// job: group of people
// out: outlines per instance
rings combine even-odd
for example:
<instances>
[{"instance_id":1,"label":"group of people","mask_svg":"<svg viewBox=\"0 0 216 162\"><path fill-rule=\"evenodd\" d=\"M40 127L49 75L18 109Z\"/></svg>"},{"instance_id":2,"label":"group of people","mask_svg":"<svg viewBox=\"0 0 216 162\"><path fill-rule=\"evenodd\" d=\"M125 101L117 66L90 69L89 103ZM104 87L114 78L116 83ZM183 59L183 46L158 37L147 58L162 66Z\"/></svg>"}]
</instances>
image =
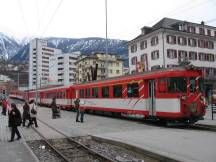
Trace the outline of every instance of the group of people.
<instances>
[{"instance_id":1,"label":"group of people","mask_svg":"<svg viewBox=\"0 0 216 162\"><path fill-rule=\"evenodd\" d=\"M79 98L76 98L75 102L74 100L75 109L77 113L76 118L76 122L82 122L83 124L84 120L84 116L85 108L82 106L80 106L80 102ZM50 106L52 110L52 118L55 119L58 117L60 117L60 110L56 103L56 99L54 97ZM79 117L80 115L80 119L79 121Z\"/></svg>"},{"instance_id":2,"label":"group of people","mask_svg":"<svg viewBox=\"0 0 216 162\"><path fill-rule=\"evenodd\" d=\"M8 107L8 126L11 127L11 139L7 142L12 142L14 141L15 133L17 136L17 140L21 139L21 136L17 127L22 125L24 128L27 120L29 121L27 127L31 126L34 122L36 128L37 126L38 128L37 119L37 108L34 102L34 100L31 100L29 103L26 101L23 107L23 112L22 116L21 114L15 103L12 103L10 107L9 109ZM80 100L77 98L74 102L75 108L77 112L76 118L76 122L84 122L84 114L85 108L82 106L80 106ZM54 97L53 100L51 104L52 112L52 118L55 119L56 117L60 117L60 110L58 107L56 103L56 99ZM2 108L3 106L2 113L4 115L6 115L8 104L8 102L6 107L4 107L5 105L3 104L6 104L2 102ZM80 116L80 121L79 119Z\"/></svg>"},{"instance_id":3,"label":"group of people","mask_svg":"<svg viewBox=\"0 0 216 162\"><path fill-rule=\"evenodd\" d=\"M37 117L36 119L37 113L37 109L35 105L34 100L31 100L29 103L26 101L23 107L23 112L22 116L21 113L19 109L17 107L15 103L12 103L9 107L9 104L6 99L5 102L3 99L2 104L2 115L5 115L6 117L6 113L8 110L8 127L12 128L11 129L11 139L7 142L12 142L14 141L15 133L17 136L17 140L21 139L21 137L20 133L18 129L18 126L21 126L22 124L24 127L27 119L29 122L27 126L28 127L34 123L36 128L37 126L38 128L37 121Z\"/></svg>"}]
</instances>

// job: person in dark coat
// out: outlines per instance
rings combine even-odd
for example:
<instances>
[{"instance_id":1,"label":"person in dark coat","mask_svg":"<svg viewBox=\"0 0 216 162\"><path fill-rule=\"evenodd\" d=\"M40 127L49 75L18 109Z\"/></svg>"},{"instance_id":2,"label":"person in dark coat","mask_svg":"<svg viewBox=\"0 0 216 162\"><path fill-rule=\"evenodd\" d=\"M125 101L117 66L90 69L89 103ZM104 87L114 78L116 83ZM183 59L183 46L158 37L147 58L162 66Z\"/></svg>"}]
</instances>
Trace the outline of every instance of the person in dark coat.
<instances>
[{"instance_id":1,"label":"person in dark coat","mask_svg":"<svg viewBox=\"0 0 216 162\"><path fill-rule=\"evenodd\" d=\"M30 108L28 102L26 101L23 107L23 123L22 123L24 128L26 120L28 120L30 124L31 120L30 113Z\"/></svg>"},{"instance_id":2,"label":"person in dark coat","mask_svg":"<svg viewBox=\"0 0 216 162\"><path fill-rule=\"evenodd\" d=\"M2 104L2 115L5 115L6 117L7 107L8 103L6 99L3 99Z\"/></svg>"},{"instance_id":3,"label":"person in dark coat","mask_svg":"<svg viewBox=\"0 0 216 162\"><path fill-rule=\"evenodd\" d=\"M21 114L16 105L17 104L12 103L11 106L11 110L9 114L9 127L13 128L11 130L11 140L7 141L9 142L13 142L14 140L15 133L17 136L17 140L21 139L21 136L17 127L21 125L22 121Z\"/></svg>"},{"instance_id":4,"label":"person in dark coat","mask_svg":"<svg viewBox=\"0 0 216 162\"><path fill-rule=\"evenodd\" d=\"M76 121L76 122L80 122L79 119L80 110L79 109L80 105L80 101L79 98L76 98L75 102L74 100L75 108L76 112L77 110Z\"/></svg>"},{"instance_id":5,"label":"person in dark coat","mask_svg":"<svg viewBox=\"0 0 216 162\"><path fill-rule=\"evenodd\" d=\"M50 106L52 110L52 118L55 119L58 115L59 117L59 111L58 107L56 103L56 99L54 97Z\"/></svg>"}]
</instances>

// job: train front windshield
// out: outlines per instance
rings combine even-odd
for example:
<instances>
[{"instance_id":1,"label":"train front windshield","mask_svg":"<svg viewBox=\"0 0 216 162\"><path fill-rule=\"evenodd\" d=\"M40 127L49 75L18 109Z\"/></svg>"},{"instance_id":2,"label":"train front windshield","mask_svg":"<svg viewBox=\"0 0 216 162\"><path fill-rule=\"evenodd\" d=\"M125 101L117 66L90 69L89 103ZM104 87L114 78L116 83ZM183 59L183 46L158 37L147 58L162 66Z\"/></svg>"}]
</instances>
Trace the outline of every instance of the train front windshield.
<instances>
[{"instance_id":1,"label":"train front windshield","mask_svg":"<svg viewBox=\"0 0 216 162\"><path fill-rule=\"evenodd\" d=\"M167 79L168 87L168 93L186 93L187 91L187 79L182 77L175 77L173 78L169 78Z\"/></svg>"}]
</instances>

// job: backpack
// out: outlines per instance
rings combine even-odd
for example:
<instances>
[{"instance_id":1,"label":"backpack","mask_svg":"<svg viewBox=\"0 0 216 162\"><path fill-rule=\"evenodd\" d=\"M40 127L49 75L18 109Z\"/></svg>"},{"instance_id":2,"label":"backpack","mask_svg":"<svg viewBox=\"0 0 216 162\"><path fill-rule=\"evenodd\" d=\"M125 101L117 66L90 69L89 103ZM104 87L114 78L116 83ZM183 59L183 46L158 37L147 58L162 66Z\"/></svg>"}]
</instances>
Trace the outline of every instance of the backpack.
<instances>
[{"instance_id":1,"label":"backpack","mask_svg":"<svg viewBox=\"0 0 216 162\"><path fill-rule=\"evenodd\" d=\"M31 110L31 113L35 115L36 113L37 115L37 112L33 107Z\"/></svg>"},{"instance_id":2,"label":"backpack","mask_svg":"<svg viewBox=\"0 0 216 162\"><path fill-rule=\"evenodd\" d=\"M31 111L32 114L36 115L37 113L38 112L34 109L34 105L33 104Z\"/></svg>"}]
</instances>

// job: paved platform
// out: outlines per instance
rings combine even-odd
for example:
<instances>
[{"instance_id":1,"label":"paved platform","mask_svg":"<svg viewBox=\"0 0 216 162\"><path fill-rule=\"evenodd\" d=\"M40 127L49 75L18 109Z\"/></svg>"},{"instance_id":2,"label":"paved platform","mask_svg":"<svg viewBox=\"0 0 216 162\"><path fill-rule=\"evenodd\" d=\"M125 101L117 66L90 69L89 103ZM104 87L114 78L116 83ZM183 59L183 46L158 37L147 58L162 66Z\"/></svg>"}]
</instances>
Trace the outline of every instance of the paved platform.
<instances>
[{"instance_id":1,"label":"paved platform","mask_svg":"<svg viewBox=\"0 0 216 162\"><path fill-rule=\"evenodd\" d=\"M204 120L201 120L197 122L198 124L211 125L216 126L216 113L213 114L214 116L214 120L212 120L212 114L210 107L206 110L206 116L205 114Z\"/></svg>"},{"instance_id":2,"label":"paved platform","mask_svg":"<svg viewBox=\"0 0 216 162\"><path fill-rule=\"evenodd\" d=\"M3 162L37 162L37 160L27 146L24 140L22 139L18 141L10 142L9 144L8 140L10 140L10 135L11 133L9 128L8 127L8 116L4 116L0 115L0 161Z\"/></svg>"}]
</instances>

